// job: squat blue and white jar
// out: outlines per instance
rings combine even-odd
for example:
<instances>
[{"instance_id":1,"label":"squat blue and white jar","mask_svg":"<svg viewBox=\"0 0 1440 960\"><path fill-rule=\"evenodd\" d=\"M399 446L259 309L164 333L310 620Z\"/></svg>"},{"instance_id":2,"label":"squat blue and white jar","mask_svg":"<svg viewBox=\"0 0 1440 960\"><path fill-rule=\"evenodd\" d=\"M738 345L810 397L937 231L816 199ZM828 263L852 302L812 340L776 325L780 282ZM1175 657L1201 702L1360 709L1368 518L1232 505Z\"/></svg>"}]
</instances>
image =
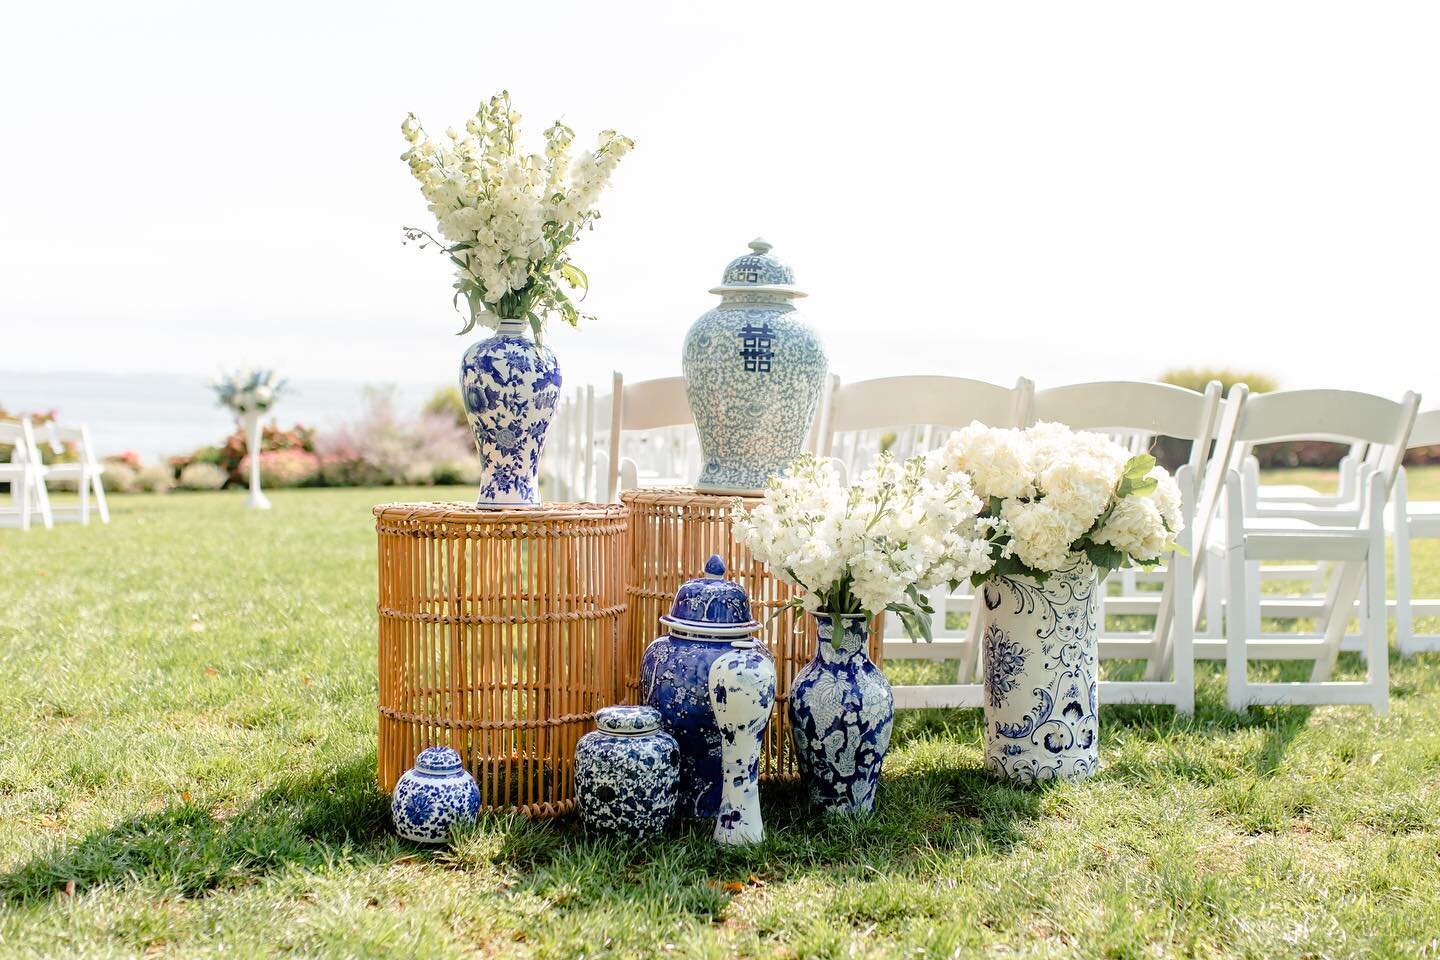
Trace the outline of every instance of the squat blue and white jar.
<instances>
[{"instance_id":1,"label":"squat blue and white jar","mask_svg":"<svg viewBox=\"0 0 1440 960\"><path fill-rule=\"evenodd\" d=\"M641 668L641 692L648 704L660 712L663 728L674 736L679 745L681 763L678 810L683 817L716 817L720 809L722 788L722 734L711 699L711 669L716 660L735 649L731 644L749 642L761 625L752 618L748 596L741 586L725 578L725 565L718 555L708 559L703 577L686 581L677 592L671 613L659 619L669 632L653 641L645 650ZM753 648L766 662L773 677L773 657L762 643Z\"/></svg>"},{"instance_id":2,"label":"squat blue and white jar","mask_svg":"<svg viewBox=\"0 0 1440 960\"><path fill-rule=\"evenodd\" d=\"M660 714L647 706L613 706L599 709L596 720L597 729L583 736L577 745L575 770L577 802L582 822L590 830L625 835L639 840L663 834L675 811L679 779L679 748L674 738L660 729Z\"/></svg>"},{"instance_id":3,"label":"squat blue and white jar","mask_svg":"<svg viewBox=\"0 0 1440 960\"><path fill-rule=\"evenodd\" d=\"M834 616L817 611L817 651L815 657L797 673L791 687L789 704L792 738L803 785L812 805L824 813L857 814L872 811L893 726L894 700L890 683L868 655L869 620L861 615Z\"/></svg>"},{"instance_id":4,"label":"squat blue and white jar","mask_svg":"<svg viewBox=\"0 0 1440 960\"><path fill-rule=\"evenodd\" d=\"M709 292L722 296L720 305L701 316L691 327L684 342L683 367L688 397L703 454L703 468L696 487L704 491L747 493L762 489L769 477L782 471L803 449L827 378L828 362L820 339L795 310L792 301L806 294L795 287L791 268L769 255L770 245L759 238L749 244L751 252L729 263L720 284Z\"/></svg>"},{"instance_id":5,"label":"squat blue and white jar","mask_svg":"<svg viewBox=\"0 0 1440 960\"><path fill-rule=\"evenodd\" d=\"M1087 558L1077 554L1065 567L1050 574L1042 584L1025 575L992 576L982 585L984 605L981 624L981 660L984 678L984 748L986 768L1002 778L1023 785L1051 779L1086 777L1099 769L1097 676L1100 590L1096 570Z\"/></svg>"},{"instance_id":6,"label":"squat blue and white jar","mask_svg":"<svg viewBox=\"0 0 1440 960\"><path fill-rule=\"evenodd\" d=\"M480 793L474 777L464 768L460 755L451 747L433 746L425 749L417 756L415 766L400 777L392 794L391 811L395 829L402 838L416 842L434 844L446 842L453 825L475 821L480 802Z\"/></svg>"},{"instance_id":7,"label":"squat blue and white jar","mask_svg":"<svg viewBox=\"0 0 1440 960\"><path fill-rule=\"evenodd\" d=\"M561 376L554 352L527 337L528 324L525 320L500 319L497 333L472 345L464 355L460 369L460 389L481 462L481 482L477 506L495 508L539 505L538 467L545 436L560 396Z\"/></svg>"}]
</instances>

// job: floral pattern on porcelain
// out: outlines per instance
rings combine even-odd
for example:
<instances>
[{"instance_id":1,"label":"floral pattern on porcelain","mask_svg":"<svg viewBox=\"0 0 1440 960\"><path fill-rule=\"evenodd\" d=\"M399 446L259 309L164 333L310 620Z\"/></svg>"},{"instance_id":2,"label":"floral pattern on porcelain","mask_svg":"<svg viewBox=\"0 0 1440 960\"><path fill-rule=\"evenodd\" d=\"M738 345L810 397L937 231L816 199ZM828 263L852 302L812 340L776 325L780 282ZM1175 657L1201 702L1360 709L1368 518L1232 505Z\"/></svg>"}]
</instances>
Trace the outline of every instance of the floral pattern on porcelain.
<instances>
[{"instance_id":1,"label":"floral pattern on porcelain","mask_svg":"<svg viewBox=\"0 0 1440 960\"><path fill-rule=\"evenodd\" d=\"M742 587L732 581L725 579L726 568L720 555L712 555L705 565L704 576L688 580L677 590L670 614L660 618L662 623L670 627L690 631L721 633L747 633L760 626L752 617L748 596Z\"/></svg>"},{"instance_id":2,"label":"floral pattern on porcelain","mask_svg":"<svg viewBox=\"0 0 1440 960\"><path fill-rule=\"evenodd\" d=\"M712 662L709 673L710 700L721 738L721 794L714 835L716 842L729 845L759 843L764 835L759 799L759 770L762 736L771 714L776 695L776 669L769 652L758 641L733 641L730 647Z\"/></svg>"},{"instance_id":3,"label":"floral pattern on porcelain","mask_svg":"<svg viewBox=\"0 0 1440 960\"><path fill-rule=\"evenodd\" d=\"M612 706L597 711L597 729L582 737L576 747L576 786L577 804L582 822L590 830L627 836L636 839L647 839L662 834L675 814L679 780L679 747L674 737L659 729L660 715L652 708L640 706Z\"/></svg>"},{"instance_id":4,"label":"floral pattern on porcelain","mask_svg":"<svg viewBox=\"0 0 1440 960\"><path fill-rule=\"evenodd\" d=\"M852 814L872 811L893 726L894 701L890 683L867 655L869 624L865 616L842 616L838 636L835 621L829 614L815 613L818 637L816 656L798 672L791 686L789 705L792 735L802 781L812 805L824 812Z\"/></svg>"},{"instance_id":5,"label":"floral pattern on porcelain","mask_svg":"<svg viewBox=\"0 0 1440 960\"><path fill-rule=\"evenodd\" d=\"M1100 590L1095 569L1085 557L1076 557L1040 584L1028 576L993 576L984 585L984 673L986 685L984 738L986 767L1005 779L1024 785L1050 779L1086 777L1098 769L1098 691L1097 676ZM1032 691L1029 697L1009 695L1022 690ZM992 637L1002 638L992 647Z\"/></svg>"},{"instance_id":6,"label":"floral pattern on porcelain","mask_svg":"<svg viewBox=\"0 0 1440 960\"><path fill-rule=\"evenodd\" d=\"M789 302L805 294L793 287L793 275L787 266L768 255L770 245L758 239L750 244L753 252L736 259L726 269L722 284L710 292L722 295L722 304L701 316L688 331L682 356L689 402L702 448L703 468L696 485L702 489L748 492L759 489L802 451L826 379L828 363L821 341Z\"/></svg>"},{"instance_id":7,"label":"floral pattern on porcelain","mask_svg":"<svg viewBox=\"0 0 1440 960\"><path fill-rule=\"evenodd\" d=\"M477 505L494 507L536 505L540 502L537 473L544 440L560 396L561 376L554 352L526 337L523 321L501 321L499 332L472 345L463 356L460 369L460 389L481 461L481 486Z\"/></svg>"},{"instance_id":8,"label":"floral pattern on porcelain","mask_svg":"<svg viewBox=\"0 0 1440 960\"><path fill-rule=\"evenodd\" d=\"M417 756L415 766L400 777L392 794L391 813L396 831L402 838L416 842L434 844L445 842L455 824L473 822L478 812L480 795L475 779L464 767L459 754L450 747L428 747Z\"/></svg>"}]
</instances>

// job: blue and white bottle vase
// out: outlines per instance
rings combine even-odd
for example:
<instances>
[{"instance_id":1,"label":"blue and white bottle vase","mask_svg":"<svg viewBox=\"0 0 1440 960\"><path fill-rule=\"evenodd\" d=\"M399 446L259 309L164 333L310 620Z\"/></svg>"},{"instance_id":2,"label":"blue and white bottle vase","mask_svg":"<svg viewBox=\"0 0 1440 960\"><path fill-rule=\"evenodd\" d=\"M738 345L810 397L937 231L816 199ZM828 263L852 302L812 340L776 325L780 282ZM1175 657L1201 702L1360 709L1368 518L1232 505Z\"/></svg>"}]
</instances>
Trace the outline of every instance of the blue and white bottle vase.
<instances>
[{"instance_id":1,"label":"blue and white bottle vase","mask_svg":"<svg viewBox=\"0 0 1440 960\"><path fill-rule=\"evenodd\" d=\"M764 834L759 798L759 772L762 737L775 704L776 674L773 660L762 644L755 640L737 640L711 664L709 675L710 698L721 736L721 796L714 834L716 842L728 845L741 845L761 842Z\"/></svg>"},{"instance_id":2,"label":"blue and white bottle vase","mask_svg":"<svg viewBox=\"0 0 1440 960\"><path fill-rule=\"evenodd\" d=\"M413 767L400 777L392 794L391 808L392 820L397 832L402 838L419 843L434 844L445 843L454 825L474 822L480 805L480 792L474 777L464 768L460 755L451 747L433 746L421 751Z\"/></svg>"}]
</instances>

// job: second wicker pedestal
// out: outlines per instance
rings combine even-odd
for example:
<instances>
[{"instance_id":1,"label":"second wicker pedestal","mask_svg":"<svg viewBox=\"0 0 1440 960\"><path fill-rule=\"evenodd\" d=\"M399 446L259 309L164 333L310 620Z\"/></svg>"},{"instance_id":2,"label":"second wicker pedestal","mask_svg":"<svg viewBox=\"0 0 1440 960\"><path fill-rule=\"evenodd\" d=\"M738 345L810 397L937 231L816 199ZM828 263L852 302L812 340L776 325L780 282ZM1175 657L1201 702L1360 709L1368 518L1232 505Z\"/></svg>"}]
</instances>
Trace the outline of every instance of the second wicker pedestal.
<instances>
[{"instance_id":1,"label":"second wicker pedestal","mask_svg":"<svg viewBox=\"0 0 1440 960\"><path fill-rule=\"evenodd\" d=\"M791 682L798 671L814 656L817 640L813 618L789 609L775 615L794 595L794 591L751 557L750 552L733 541L729 516L733 497L704 494L690 488L647 488L622 492L621 501L629 510L627 594L629 610L620 661L616 700L641 702L640 665L645 647L657 636L659 615L669 612L675 592L684 580L700 575L708 556L716 553L724 559L729 574L749 593L754 617L763 624L761 635L774 655L777 675L777 703L764 738L761 774L765 779L792 778L798 775L790 739L787 708ZM870 657L880 665L882 629L872 629ZM758 497L741 500L749 507L759 502Z\"/></svg>"}]
</instances>

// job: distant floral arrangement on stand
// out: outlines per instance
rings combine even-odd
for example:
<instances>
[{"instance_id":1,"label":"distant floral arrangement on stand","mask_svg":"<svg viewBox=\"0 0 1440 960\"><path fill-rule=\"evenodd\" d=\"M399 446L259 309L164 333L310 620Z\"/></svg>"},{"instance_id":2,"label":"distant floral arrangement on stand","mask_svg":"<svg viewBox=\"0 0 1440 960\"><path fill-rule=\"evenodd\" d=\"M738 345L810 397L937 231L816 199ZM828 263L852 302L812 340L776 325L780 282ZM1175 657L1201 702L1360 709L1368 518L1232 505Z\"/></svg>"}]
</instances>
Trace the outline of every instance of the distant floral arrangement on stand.
<instances>
[{"instance_id":1,"label":"distant floral arrangement on stand","mask_svg":"<svg viewBox=\"0 0 1440 960\"><path fill-rule=\"evenodd\" d=\"M262 413L269 410L285 393L287 380L277 378L273 370L247 370L226 374L212 381L211 386L215 392L220 405L226 407L239 417L249 413Z\"/></svg>"}]
</instances>

